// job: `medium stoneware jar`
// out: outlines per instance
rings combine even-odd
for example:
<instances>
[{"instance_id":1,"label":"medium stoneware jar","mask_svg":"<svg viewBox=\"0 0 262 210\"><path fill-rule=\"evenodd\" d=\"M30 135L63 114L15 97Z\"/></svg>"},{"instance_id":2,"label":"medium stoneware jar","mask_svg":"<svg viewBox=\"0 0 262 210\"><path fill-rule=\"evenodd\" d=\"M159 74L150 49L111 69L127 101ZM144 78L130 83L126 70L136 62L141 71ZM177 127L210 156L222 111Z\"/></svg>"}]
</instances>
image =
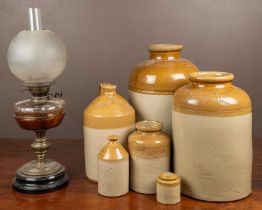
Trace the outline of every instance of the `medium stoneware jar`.
<instances>
[{"instance_id":1,"label":"medium stoneware jar","mask_svg":"<svg viewBox=\"0 0 262 210\"><path fill-rule=\"evenodd\" d=\"M85 163L86 175L90 180L97 181L97 155L106 143L107 136L113 133L119 136L119 143L120 143L127 147L127 140L128 136L131 132L135 130L135 111L127 101L122 97L116 93L116 86L111 84L102 83L100 86L100 95L85 109L84 114L84 139L85 159Z\"/></svg>"},{"instance_id":2,"label":"medium stoneware jar","mask_svg":"<svg viewBox=\"0 0 262 210\"><path fill-rule=\"evenodd\" d=\"M131 103L136 110L138 120L154 120L162 122L164 125L164 131L168 133L172 137L172 107L173 95L176 90L183 85L189 82L188 79L188 74L192 72L198 71L198 68L191 62L181 57L182 45L168 44L155 44L148 47L149 53L149 59L141 62L132 73L129 80L129 94Z\"/></svg>"},{"instance_id":3,"label":"medium stoneware jar","mask_svg":"<svg viewBox=\"0 0 262 210\"><path fill-rule=\"evenodd\" d=\"M182 179L182 193L191 197L203 200L212 201L231 201L240 199L248 196L251 192L252 154L252 123L251 102L249 97L246 92L232 84L233 76L231 73L219 72L200 72L190 74L190 79L191 83L179 89L175 94L174 99L173 122L173 134L175 154L175 171Z\"/></svg>"},{"instance_id":4,"label":"medium stoneware jar","mask_svg":"<svg viewBox=\"0 0 262 210\"><path fill-rule=\"evenodd\" d=\"M156 193L156 179L160 173L165 171L169 171L170 167L170 140L167 134L161 131L162 129L162 123L155 121L141 121L136 124L137 131L131 134L128 139L128 143L130 155L130 161L131 168L130 179L131 189L137 192L147 194L152 194Z\"/></svg>"},{"instance_id":5,"label":"medium stoneware jar","mask_svg":"<svg viewBox=\"0 0 262 210\"><path fill-rule=\"evenodd\" d=\"M180 202L181 198L181 190L180 179L175 173L167 172L162 172L157 179L157 194L156 198L159 203L166 204L175 204Z\"/></svg>"},{"instance_id":6,"label":"medium stoneware jar","mask_svg":"<svg viewBox=\"0 0 262 210\"><path fill-rule=\"evenodd\" d=\"M109 142L100 152L98 156L98 193L105 196L112 197L120 196L128 193L129 189L129 157L127 152L122 145L117 142L118 137L116 135L112 135L108 137Z\"/></svg>"}]
</instances>

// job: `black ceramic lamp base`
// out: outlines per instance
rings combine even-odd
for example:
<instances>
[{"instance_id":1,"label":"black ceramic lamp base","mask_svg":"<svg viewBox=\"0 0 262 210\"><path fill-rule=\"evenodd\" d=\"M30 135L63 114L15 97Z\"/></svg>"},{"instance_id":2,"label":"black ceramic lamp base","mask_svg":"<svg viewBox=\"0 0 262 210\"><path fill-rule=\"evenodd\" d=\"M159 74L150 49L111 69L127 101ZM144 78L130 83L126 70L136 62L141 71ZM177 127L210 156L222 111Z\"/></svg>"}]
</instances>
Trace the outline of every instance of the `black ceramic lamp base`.
<instances>
[{"instance_id":1,"label":"black ceramic lamp base","mask_svg":"<svg viewBox=\"0 0 262 210\"><path fill-rule=\"evenodd\" d=\"M21 193L32 194L38 194L50 192L55 191L67 185L68 183L68 176L66 172L65 167L63 167L58 171L52 174L40 176L31 176L25 175L19 170L17 171L16 176L13 181L13 188L17 191Z\"/></svg>"}]
</instances>

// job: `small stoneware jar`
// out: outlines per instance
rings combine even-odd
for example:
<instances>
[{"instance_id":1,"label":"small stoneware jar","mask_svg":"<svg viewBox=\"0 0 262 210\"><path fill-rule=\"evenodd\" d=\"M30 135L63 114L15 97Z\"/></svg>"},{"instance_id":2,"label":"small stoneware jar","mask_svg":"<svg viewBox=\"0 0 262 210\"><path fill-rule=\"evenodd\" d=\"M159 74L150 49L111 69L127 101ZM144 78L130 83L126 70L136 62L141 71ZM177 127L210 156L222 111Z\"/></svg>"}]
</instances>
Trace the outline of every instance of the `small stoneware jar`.
<instances>
[{"instance_id":1,"label":"small stoneware jar","mask_svg":"<svg viewBox=\"0 0 262 210\"><path fill-rule=\"evenodd\" d=\"M251 101L246 92L232 84L233 74L224 72L198 72L189 75L191 83L180 88L175 94L174 99L173 122L173 133L175 156L175 171L182 179L182 193L191 197L208 201L216 201L220 202L237 200L248 196L251 192L252 158L252 124Z\"/></svg>"},{"instance_id":2,"label":"small stoneware jar","mask_svg":"<svg viewBox=\"0 0 262 210\"><path fill-rule=\"evenodd\" d=\"M137 192L147 194L152 194L156 193L156 179L161 172L165 171L169 171L170 167L170 140L167 134L162 131L162 123L155 121L141 121L136 123L136 127L137 131L133 133L129 136L128 141L129 150L131 158L130 159L131 171L130 176L131 189Z\"/></svg>"},{"instance_id":3,"label":"small stoneware jar","mask_svg":"<svg viewBox=\"0 0 262 210\"><path fill-rule=\"evenodd\" d=\"M118 137L116 135L112 135L108 137L109 142L101 151L98 156L98 193L104 196L113 197L120 196L128 193L129 189L129 157L127 152L122 145L117 142Z\"/></svg>"},{"instance_id":4,"label":"small stoneware jar","mask_svg":"<svg viewBox=\"0 0 262 210\"><path fill-rule=\"evenodd\" d=\"M131 103L136 110L138 121L143 120L154 120L162 122L164 125L164 131L167 132L170 137L172 136L172 112L173 94L178 88L188 83L188 74L192 72L198 71L198 68L191 62L181 57L182 45L170 44L154 44L148 46L149 55L149 59L143 61L138 65L130 76L129 83L129 94Z\"/></svg>"},{"instance_id":5,"label":"small stoneware jar","mask_svg":"<svg viewBox=\"0 0 262 210\"><path fill-rule=\"evenodd\" d=\"M116 85L106 83L102 83L100 86L100 95L91 102L84 112L84 139L85 161L86 176L93 181L97 181L97 156L99 152L107 142L107 136L113 133L119 136L119 142L127 148L127 140L128 136L131 132L135 130L135 112L131 105L122 97L116 93Z\"/></svg>"},{"instance_id":6,"label":"small stoneware jar","mask_svg":"<svg viewBox=\"0 0 262 210\"><path fill-rule=\"evenodd\" d=\"M159 203L166 204L175 204L180 202L181 198L181 192L180 188L181 188L180 182L180 178L174 173L168 172L164 172L160 174L160 175L157 179L157 194L156 198Z\"/></svg>"}]
</instances>

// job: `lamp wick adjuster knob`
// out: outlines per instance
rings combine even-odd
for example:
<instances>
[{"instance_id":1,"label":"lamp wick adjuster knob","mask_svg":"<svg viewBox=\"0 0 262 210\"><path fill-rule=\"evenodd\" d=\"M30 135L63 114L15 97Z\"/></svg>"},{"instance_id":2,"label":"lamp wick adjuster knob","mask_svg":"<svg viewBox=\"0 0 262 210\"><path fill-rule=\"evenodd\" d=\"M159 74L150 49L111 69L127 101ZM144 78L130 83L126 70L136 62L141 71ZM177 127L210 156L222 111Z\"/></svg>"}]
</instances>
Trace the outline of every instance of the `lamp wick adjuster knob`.
<instances>
[{"instance_id":1,"label":"lamp wick adjuster knob","mask_svg":"<svg viewBox=\"0 0 262 210\"><path fill-rule=\"evenodd\" d=\"M49 93L49 96L51 96L55 98L61 98L63 96L63 92L61 91L57 91L53 93Z\"/></svg>"}]
</instances>

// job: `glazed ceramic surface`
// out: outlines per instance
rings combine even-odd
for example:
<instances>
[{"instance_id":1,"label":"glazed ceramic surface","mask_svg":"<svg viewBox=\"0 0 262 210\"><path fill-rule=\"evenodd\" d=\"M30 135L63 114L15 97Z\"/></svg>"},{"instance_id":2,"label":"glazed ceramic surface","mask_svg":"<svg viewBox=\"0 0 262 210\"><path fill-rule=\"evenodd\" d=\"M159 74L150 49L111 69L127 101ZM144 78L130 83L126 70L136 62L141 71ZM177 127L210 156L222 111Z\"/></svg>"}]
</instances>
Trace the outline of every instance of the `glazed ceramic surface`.
<instances>
[{"instance_id":1,"label":"glazed ceramic surface","mask_svg":"<svg viewBox=\"0 0 262 210\"><path fill-rule=\"evenodd\" d=\"M159 203L166 204L175 204L180 202L181 198L181 190L180 179L176 174L169 172L164 172L160 174L160 175L157 179L157 194L156 198Z\"/></svg>"},{"instance_id":2,"label":"glazed ceramic surface","mask_svg":"<svg viewBox=\"0 0 262 210\"><path fill-rule=\"evenodd\" d=\"M135 128L135 112L133 108L128 103L125 99L116 93L116 86L114 85L102 83L100 89L101 87L101 92L99 96L85 109L84 114L84 139L85 159L85 163L86 175L90 180L97 181L97 155L99 152L107 142L107 136L111 134L115 134L119 136L119 143L120 143L127 147L127 140L128 136Z\"/></svg>"},{"instance_id":3,"label":"glazed ceramic surface","mask_svg":"<svg viewBox=\"0 0 262 210\"><path fill-rule=\"evenodd\" d=\"M162 132L162 125L160 122L152 121L141 121L136 124L137 131L130 135L128 139L128 146L129 146L131 170L130 176L131 189L137 192L147 194L152 194L156 193L156 179L161 172L165 171L169 171L170 157L170 140L167 134Z\"/></svg>"},{"instance_id":4,"label":"glazed ceramic surface","mask_svg":"<svg viewBox=\"0 0 262 210\"><path fill-rule=\"evenodd\" d=\"M131 104L133 105L136 110L138 120L155 120L163 122L165 131L172 137L172 124L171 119L173 95L177 89L188 82L188 74L198 70L194 64L187 60L181 57L182 45L166 44L156 44L154 45L150 45L148 49L150 53L150 58L140 63L136 68L130 77L129 84L129 92Z\"/></svg>"},{"instance_id":5,"label":"glazed ceramic surface","mask_svg":"<svg viewBox=\"0 0 262 210\"><path fill-rule=\"evenodd\" d=\"M108 136L109 142L101 151L98 156L98 193L105 196L112 197L120 196L128 193L129 189L129 157L127 152L121 144L117 143L118 136Z\"/></svg>"},{"instance_id":6,"label":"glazed ceramic surface","mask_svg":"<svg viewBox=\"0 0 262 210\"><path fill-rule=\"evenodd\" d=\"M232 85L233 75L229 73L219 72L200 72L190 74L190 79L192 83L180 88L175 95L173 115L173 134L175 154L175 171L182 179L182 193L197 199L212 201L228 201L237 200L248 196L251 192L252 160L252 124L251 101L247 94L239 88Z\"/></svg>"}]
</instances>

